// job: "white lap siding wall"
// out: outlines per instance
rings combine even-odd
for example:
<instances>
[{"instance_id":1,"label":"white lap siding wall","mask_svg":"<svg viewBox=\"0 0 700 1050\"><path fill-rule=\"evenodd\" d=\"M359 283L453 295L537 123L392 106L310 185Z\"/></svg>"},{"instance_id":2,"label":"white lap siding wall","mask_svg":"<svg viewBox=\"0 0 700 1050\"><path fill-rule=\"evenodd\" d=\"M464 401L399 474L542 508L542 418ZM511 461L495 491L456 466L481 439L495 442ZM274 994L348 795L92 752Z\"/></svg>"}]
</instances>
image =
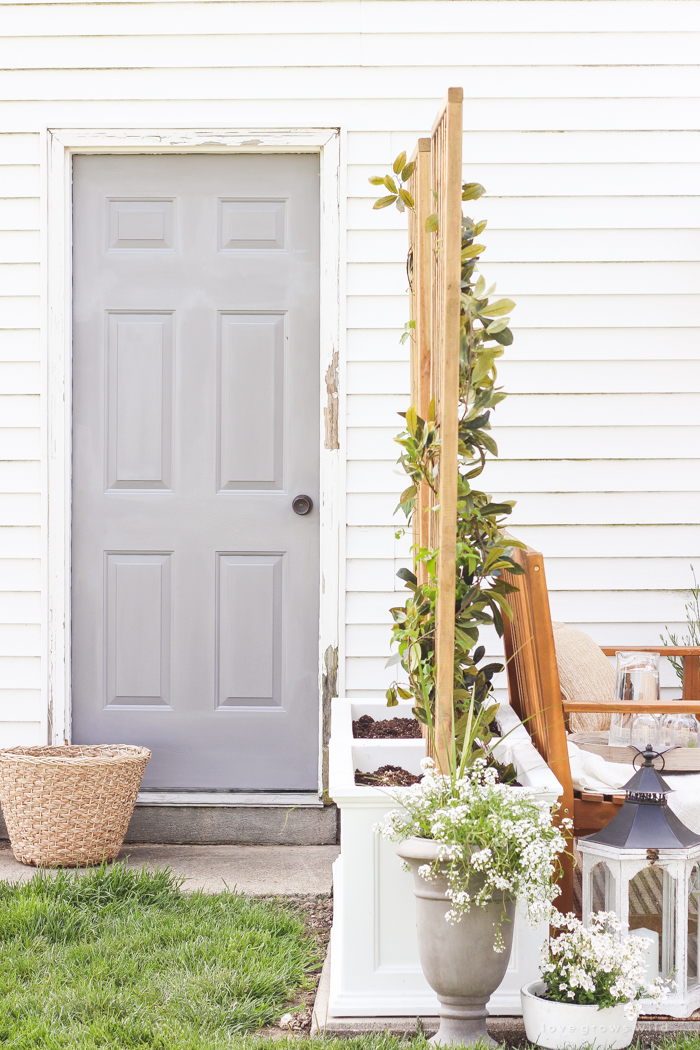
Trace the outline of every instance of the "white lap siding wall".
<instances>
[{"instance_id":1,"label":"white lap siding wall","mask_svg":"<svg viewBox=\"0 0 700 1050\"><path fill-rule=\"evenodd\" d=\"M484 484L497 495L517 498L513 529L545 553L554 617L582 625L601 643L654 643L664 623L678 627L692 560L700 571L700 209L699 0L288 0L281 2L168 3L73 3L0 5L0 385L0 746L43 741L46 733L42 696L48 665L42 657L42 450L41 271L40 130L48 127L341 127L343 212L347 230L341 285L347 330L341 351L342 443L347 458L345 628L340 667L340 692L355 698L380 694L388 685L389 607L401 598L394 570L408 558L408 539L395 540L393 512L401 487L392 439L408 399L408 356L398 339L407 314L405 220L392 210L373 212L368 175L384 171L395 155L427 132L447 86L465 88L465 177L484 183L488 195L468 208L488 221L483 273L518 304L514 317L516 340L500 373L511 398L497 411L501 460L489 467Z\"/></svg>"}]
</instances>

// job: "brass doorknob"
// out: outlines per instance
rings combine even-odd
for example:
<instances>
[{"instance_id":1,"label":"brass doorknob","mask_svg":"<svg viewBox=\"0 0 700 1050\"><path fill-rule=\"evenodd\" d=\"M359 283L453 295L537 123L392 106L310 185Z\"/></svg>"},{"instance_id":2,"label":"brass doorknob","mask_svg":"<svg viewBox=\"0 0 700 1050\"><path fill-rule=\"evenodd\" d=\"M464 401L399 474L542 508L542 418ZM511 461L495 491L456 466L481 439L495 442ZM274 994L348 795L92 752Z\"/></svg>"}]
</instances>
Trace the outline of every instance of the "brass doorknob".
<instances>
[{"instance_id":1,"label":"brass doorknob","mask_svg":"<svg viewBox=\"0 0 700 1050\"><path fill-rule=\"evenodd\" d=\"M300 494L295 497L292 502L292 507L295 513L302 515L308 514L313 509L313 501L308 495Z\"/></svg>"}]
</instances>

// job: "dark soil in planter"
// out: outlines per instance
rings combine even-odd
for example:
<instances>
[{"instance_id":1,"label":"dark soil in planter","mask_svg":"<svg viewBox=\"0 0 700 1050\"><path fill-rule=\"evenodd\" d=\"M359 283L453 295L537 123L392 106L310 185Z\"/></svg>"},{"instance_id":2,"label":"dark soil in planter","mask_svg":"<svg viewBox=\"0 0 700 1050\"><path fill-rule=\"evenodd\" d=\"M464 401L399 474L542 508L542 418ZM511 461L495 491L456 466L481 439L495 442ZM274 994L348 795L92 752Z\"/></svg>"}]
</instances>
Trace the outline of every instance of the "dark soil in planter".
<instances>
[{"instance_id":1,"label":"dark soil in planter","mask_svg":"<svg viewBox=\"0 0 700 1050\"><path fill-rule=\"evenodd\" d=\"M397 717L385 720L375 720L369 715L365 714L358 719L353 721L353 737L357 739L381 739L385 738L418 739L422 736L420 723L416 719Z\"/></svg>"},{"instance_id":2,"label":"dark soil in planter","mask_svg":"<svg viewBox=\"0 0 700 1050\"><path fill-rule=\"evenodd\" d=\"M355 769L355 780L356 786L411 786L418 783L422 780L422 775L414 775L399 766L388 764L371 773L364 773Z\"/></svg>"}]
</instances>

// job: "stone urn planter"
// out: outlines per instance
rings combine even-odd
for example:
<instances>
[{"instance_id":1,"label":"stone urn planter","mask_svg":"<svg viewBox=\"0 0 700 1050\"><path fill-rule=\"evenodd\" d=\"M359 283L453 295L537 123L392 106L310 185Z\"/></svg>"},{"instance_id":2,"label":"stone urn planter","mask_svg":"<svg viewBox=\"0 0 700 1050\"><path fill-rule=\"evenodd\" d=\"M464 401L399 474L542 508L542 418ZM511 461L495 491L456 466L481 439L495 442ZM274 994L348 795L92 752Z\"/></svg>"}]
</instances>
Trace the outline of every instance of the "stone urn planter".
<instances>
[{"instance_id":1,"label":"stone urn planter","mask_svg":"<svg viewBox=\"0 0 700 1050\"><path fill-rule=\"evenodd\" d=\"M552 1001L542 997L547 989L544 981L534 981L524 986L521 991L523 1016L527 1039L538 1046L552 1050L578 1050L582 1048L597 1048L601 1050L621 1050L630 1045L635 1031L636 1019L630 1020L625 1013L625 1004L601 1008L595 1005L582 1005Z\"/></svg>"},{"instance_id":2,"label":"stone urn planter","mask_svg":"<svg viewBox=\"0 0 700 1050\"><path fill-rule=\"evenodd\" d=\"M455 924L446 921L445 915L452 905L446 894L447 880L438 876L428 881L421 876L418 869L437 860L438 844L429 839L409 838L397 846L396 853L410 865L413 873L419 955L425 977L437 995L439 1003L440 1028L429 1042L438 1046L469 1045L481 1040L488 1045L496 1045L486 1030L487 1002L502 982L509 964L514 929L515 901L501 896L485 907L474 907ZM506 913L501 929L505 947L500 953L494 950L496 929Z\"/></svg>"}]
</instances>

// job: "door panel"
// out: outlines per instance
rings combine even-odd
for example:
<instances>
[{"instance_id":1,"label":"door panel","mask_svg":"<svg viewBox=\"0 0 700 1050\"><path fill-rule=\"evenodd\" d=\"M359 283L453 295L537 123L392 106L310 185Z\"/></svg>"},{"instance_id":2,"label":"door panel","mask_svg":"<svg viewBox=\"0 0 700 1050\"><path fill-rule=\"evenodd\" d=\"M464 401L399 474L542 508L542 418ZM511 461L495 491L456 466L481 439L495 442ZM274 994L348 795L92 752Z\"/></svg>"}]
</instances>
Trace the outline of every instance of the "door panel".
<instances>
[{"instance_id":1,"label":"door panel","mask_svg":"<svg viewBox=\"0 0 700 1050\"><path fill-rule=\"evenodd\" d=\"M74 741L143 743L154 751L144 784L158 789L311 790L317 787L318 746L319 456L319 166L315 155L80 156L74 159L74 239L72 634ZM312 496L315 509L305 517L293 513L291 502L299 492Z\"/></svg>"}]
</instances>

